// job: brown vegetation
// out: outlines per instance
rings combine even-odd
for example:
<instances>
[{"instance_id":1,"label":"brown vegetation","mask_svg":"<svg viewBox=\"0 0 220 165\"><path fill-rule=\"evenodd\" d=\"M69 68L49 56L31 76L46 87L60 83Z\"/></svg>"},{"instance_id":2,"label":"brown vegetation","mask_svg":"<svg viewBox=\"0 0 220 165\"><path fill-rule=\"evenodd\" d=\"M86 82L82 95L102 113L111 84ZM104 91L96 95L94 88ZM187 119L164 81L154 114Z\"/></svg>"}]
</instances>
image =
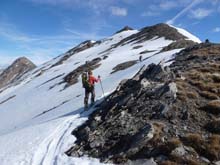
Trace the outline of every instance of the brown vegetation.
<instances>
[{"instance_id":1,"label":"brown vegetation","mask_svg":"<svg viewBox=\"0 0 220 165\"><path fill-rule=\"evenodd\" d=\"M220 114L220 100L215 100L208 102L207 105L206 105L201 108L207 112L214 114Z\"/></svg>"},{"instance_id":2,"label":"brown vegetation","mask_svg":"<svg viewBox=\"0 0 220 165\"><path fill-rule=\"evenodd\" d=\"M163 162L162 161L162 165L201 165L201 162L198 161L191 158L187 158L175 155L172 155L168 158L171 160ZM163 164L164 163L166 164Z\"/></svg>"},{"instance_id":3,"label":"brown vegetation","mask_svg":"<svg viewBox=\"0 0 220 165\"><path fill-rule=\"evenodd\" d=\"M216 135L211 135L210 137L206 138L199 134L189 134L181 139L184 144L185 145L189 146L193 148L201 155L207 158L212 161L220 159L220 136Z\"/></svg>"},{"instance_id":4,"label":"brown vegetation","mask_svg":"<svg viewBox=\"0 0 220 165\"><path fill-rule=\"evenodd\" d=\"M220 134L220 119L216 120L210 122L205 125L205 127L208 131L213 133Z\"/></svg>"},{"instance_id":5,"label":"brown vegetation","mask_svg":"<svg viewBox=\"0 0 220 165\"><path fill-rule=\"evenodd\" d=\"M214 100L219 98L216 94L206 91L202 91L198 94L201 94L199 95L207 99Z\"/></svg>"}]
</instances>

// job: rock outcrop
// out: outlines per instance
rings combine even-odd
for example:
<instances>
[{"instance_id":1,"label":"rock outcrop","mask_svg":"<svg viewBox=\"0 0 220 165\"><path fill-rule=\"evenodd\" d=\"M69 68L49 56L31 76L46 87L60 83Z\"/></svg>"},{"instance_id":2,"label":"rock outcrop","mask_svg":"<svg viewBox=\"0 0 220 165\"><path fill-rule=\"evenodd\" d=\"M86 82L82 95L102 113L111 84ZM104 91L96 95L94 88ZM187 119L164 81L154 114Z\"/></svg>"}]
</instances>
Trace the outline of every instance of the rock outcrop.
<instances>
[{"instance_id":1,"label":"rock outcrop","mask_svg":"<svg viewBox=\"0 0 220 165\"><path fill-rule=\"evenodd\" d=\"M33 69L36 67L32 62L25 57L21 57L16 60L7 68L0 74L0 88L2 88L14 82L23 76L24 74Z\"/></svg>"},{"instance_id":2,"label":"rock outcrop","mask_svg":"<svg viewBox=\"0 0 220 165\"><path fill-rule=\"evenodd\" d=\"M77 139L73 146L65 153L70 156L81 156L86 155L101 159L102 162L124 163L132 161L149 159L153 158L154 162L161 164L213 164L220 160L220 146L219 115L220 106L219 102L220 90L219 82L220 66L219 61L220 49L220 45L214 44L199 44L183 50L177 55L173 64L168 67L152 64L147 67L143 67L132 79L122 81L118 88L100 104L96 106L96 111L92 113L87 122L73 131L72 133Z\"/></svg>"},{"instance_id":3,"label":"rock outcrop","mask_svg":"<svg viewBox=\"0 0 220 165\"><path fill-rule=\"evenodd\" d=\"M172 43L166 47L165 47L160 51L162 52L169 51L175 49L185 48L193 46L197 44L197 43L194 42L190 40L179 40L177 41Z\"/></svg>"},{"instance_id":4,"label":"rock outcrop","mask_svg":"<svg viewBox=\"0 0 220 165\"><path fill-rule=\"evenodd\" d=\"M111 74L119 71L124 70L136 64L137 62L137 60L134 60L125 62L119 64L114 67L112 72L111 73Z\"/></svg>"},{"instance_id":5,"label":"rock outcrop","mask_svg":"<svg viewBox=\"0 0 220 165\"><path fill-rule=\"evenodd\" d=\"M126 26L120 30L116 32L116 34L119 33L124 32L122 31L134 30L134 29L128 26Z\"/></svg>"}]
</instances>

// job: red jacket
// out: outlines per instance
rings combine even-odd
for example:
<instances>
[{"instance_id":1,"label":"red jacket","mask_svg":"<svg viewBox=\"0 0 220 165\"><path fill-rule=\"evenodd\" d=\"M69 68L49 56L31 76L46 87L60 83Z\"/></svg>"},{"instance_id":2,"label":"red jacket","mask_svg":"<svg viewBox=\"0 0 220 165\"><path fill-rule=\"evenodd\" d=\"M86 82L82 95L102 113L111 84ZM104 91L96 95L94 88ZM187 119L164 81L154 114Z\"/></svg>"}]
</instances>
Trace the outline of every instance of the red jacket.
<instances>
[{"instance_id":1,"label":"red jacket","mask_svg":"<svg viewBox=\"0 0 220 165\"><path fill-rule=\"evenodd\" d=\"M99 80L99 77L98 79L93 76L94 75L89 75L89 83L92 85L94 85L96 81L96 84Z\"/></svg>"}]
</instances>

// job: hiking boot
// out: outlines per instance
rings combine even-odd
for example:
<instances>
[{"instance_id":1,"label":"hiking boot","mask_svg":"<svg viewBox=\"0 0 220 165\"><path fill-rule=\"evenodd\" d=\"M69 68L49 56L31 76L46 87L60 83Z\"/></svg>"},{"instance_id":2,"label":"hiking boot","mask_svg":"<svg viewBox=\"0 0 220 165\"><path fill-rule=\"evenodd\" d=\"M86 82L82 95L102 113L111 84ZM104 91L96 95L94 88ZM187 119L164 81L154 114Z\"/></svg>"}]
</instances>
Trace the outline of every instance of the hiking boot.
<instances>
[{"instance_id":1,"label":"hiking boot","mask_svg":"<svg viewBox=\"0 0 220 165\"><path fill-rule=\"evenodd\" d=\"M84 109L86 112L89 108L88 104L87 103L84 107Z\"/></svg>"},{"instance_id":2,"label":"hiking boot","mask_svg":"<svg viewBox=\"0 0 220 165\"><path fill-rule=\"evenodd\" d=\"M92 107L94 104L94 102L92 102L91 105Z\"/></svg>"}]
</instances>

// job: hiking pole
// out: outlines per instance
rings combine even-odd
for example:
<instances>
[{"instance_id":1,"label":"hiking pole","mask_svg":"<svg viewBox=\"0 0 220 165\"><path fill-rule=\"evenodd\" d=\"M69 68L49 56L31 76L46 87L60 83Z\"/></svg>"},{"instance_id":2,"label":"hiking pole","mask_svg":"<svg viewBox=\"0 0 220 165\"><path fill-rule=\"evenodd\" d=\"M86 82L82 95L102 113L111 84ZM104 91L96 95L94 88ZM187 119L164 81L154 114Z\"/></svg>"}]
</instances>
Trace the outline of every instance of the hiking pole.
<instances>
[{"instance_id":1,"label":"hiking pole","mask_svg":"<svg viewBox=\"0 0 220 165\"><path fill-rule=\"evenodd\" d=\"M102 83L100 76L99 75L100 84L104 98L105 100L106 98L104 94L104 91Z\"/></svg>"}]
</instances>

